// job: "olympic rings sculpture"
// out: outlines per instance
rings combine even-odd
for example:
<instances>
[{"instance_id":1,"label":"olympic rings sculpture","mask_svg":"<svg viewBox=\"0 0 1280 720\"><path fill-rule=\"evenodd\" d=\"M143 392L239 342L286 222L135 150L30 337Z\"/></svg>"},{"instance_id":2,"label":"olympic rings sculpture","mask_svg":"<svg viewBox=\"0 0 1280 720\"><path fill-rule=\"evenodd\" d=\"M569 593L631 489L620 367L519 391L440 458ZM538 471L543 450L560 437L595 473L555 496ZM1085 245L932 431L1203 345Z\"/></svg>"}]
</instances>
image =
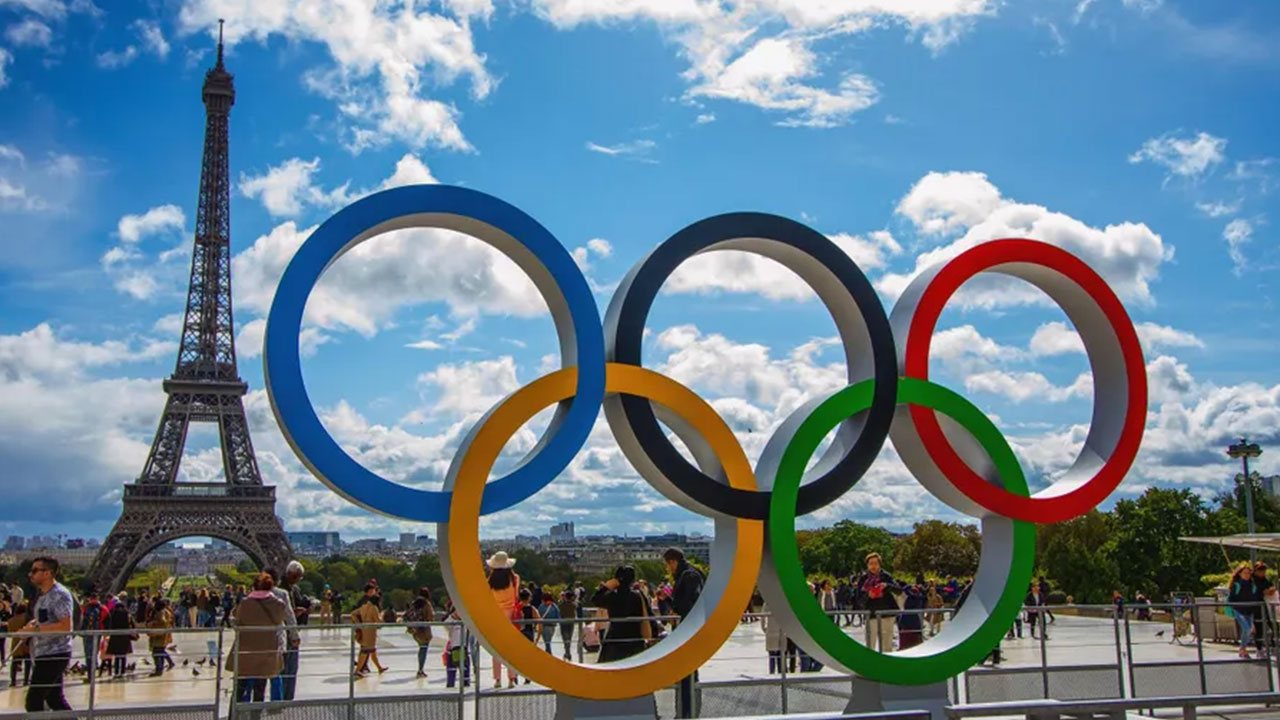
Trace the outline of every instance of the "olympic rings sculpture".
<instances>
[{"instance_id":1,"label":"olympic rings sculpture","mask_svg":"<svg viewBox=\"0 0 1280 720\"><path fill-rule=\"evenodd\" d=\"M912 685L941 682L978 662L996 645L1019 611L1034 565L1034 524L1067 520L1085 513L1117 487L1137 455L1148 405L1145 366L1135 328L1116 295L1088 265L1062 249L1030 239L1004 239L982 243L915 277L887 316L871 284L851 258L822 234L790 219L761 213L730 213L693 223L658 246L630 271L612 299L602 326L589 285L565 247L534 219L508 203L472 189L421 184L386 190L359 200L330 217L302 244L282 276L269 316L263 356L267 389L279 427L299 458L318 479L353 503L391 517L439 523L440 554L450 598L490 651L542 685L579 697L606 700L643 696L687 676L708 660L731 634L757 582L788 637L829 665L873 680ZM312 405L302 379L299 338L306 300L322 273L345 252L378 234L409 227L445 228L466 233L498 249L525 271L547 303L559 338L563 367L522 387L493 408L472 428L455 454L442 491L420 490L389 481L358 464L327 434ZM512 507L547 485L583 446L601 408L625 456L645 479L673 502L714 520L710 572L698 604L667 638L631 658L594 666L574 665L547 654L523 636L493 601L480 562L478 516ZM663 282L681 262L699 253L725 249L751 252L781 262L812 287L835 321L847 357L847 387L800 407L779 426L753 469L731 430L706 401L673 380L641 367L641 347L647 315ZM955 509L981 520L983 540L979 566L968 601L940 633L914 648L892 653L877 652L846 635L827 617L807 586L795 541L795 518L829 504L853 487L874 460L887 437L924 488ZM1018 277L1041 289L1065 311L1082 338L1094 378L1094 410L1082 452L1067 473L1033 494L1011 449L991 420L963 397L929 380L929 348L940 312L964 282L983 271ZM553 404L556 412L539 443L512 472L488 483L489 473L504 444L534 414ZM663 432L660 420L684 442L697 464L688 462ZM834 440L812 469L805 470L824 437L834 429Z\"/></svg>"}]
</instances>

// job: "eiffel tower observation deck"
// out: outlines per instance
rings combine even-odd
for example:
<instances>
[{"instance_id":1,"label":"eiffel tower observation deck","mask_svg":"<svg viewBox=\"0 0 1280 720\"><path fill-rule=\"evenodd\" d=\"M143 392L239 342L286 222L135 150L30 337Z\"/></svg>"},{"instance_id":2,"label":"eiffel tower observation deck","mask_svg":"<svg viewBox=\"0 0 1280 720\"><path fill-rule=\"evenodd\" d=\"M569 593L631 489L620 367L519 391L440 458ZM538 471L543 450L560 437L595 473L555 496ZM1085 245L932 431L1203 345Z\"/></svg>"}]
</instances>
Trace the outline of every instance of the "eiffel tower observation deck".
<instances>
[{"instance_id":1,"label":"eiffel tower observation deck","mask_svg":"<svg viewBox=\"0 0 1280 720\"><path fill-rule=\"evenodd\" d=\"M189 288L178 356L173 374L162 383L168 397L148 458L137 480L124 486L122 513L95 560L87 581L99 590L115 592L124 586L137 563L158 546L182 537L203 536L219 538L236 545L260 565L282 567L292 554L276 511L274 488L263 484L249 432L243 401L248 385L238 374L231 293L229 117L235 98L233 76L225 66L220 22L216 65L206 72L202 93L207 115ZM218 423L224 472L224 482L196 483L178 482L178 471L191 422Z\"/></svg>"}]
</instances>

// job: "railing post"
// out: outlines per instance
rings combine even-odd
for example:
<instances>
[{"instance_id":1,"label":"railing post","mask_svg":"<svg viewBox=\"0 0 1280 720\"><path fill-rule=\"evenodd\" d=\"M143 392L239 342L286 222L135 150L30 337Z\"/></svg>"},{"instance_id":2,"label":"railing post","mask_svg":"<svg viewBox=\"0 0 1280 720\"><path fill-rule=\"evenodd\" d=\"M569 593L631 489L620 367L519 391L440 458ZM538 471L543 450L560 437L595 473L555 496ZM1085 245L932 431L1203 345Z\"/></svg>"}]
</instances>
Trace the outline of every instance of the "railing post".
<instances>
[{"instance_id":1,"label":"railing post","mask_svg":"<svg viewBox=\"0 0 1280 720\"><path fill-rule=\"evenodd\" d=\"M1040 635L1040 651L1042 667L1042 678L1043 696L1046 700L1050 697L1049 690L1049 683L1047 661L1046 626L1044 619L1045 613L1042 608L1046 606L1040 606L1042 609L1036 613L1036 624L1039 625Z\"/></svg>"},{"instance_id":2,"label":"railing post","mask_svg":"<svg viewBox=\"0 0 1280 720\"><path fill-rule=\"evenodd\" d=\"M97 666L99 636L95 634L90 634L89 652L85 662L88 664L89 680L88 715L90 719L94 716L96 689L96 678L98 673ZM12 657L9 662L13 662Z\"/></svg>"},{"instance_id":3,"label":"railing post","mask_svg":"<svg viewBox=\"0 0 1280 720\"><path fill-rule=\"evenodd\" d=\"M477 646L472 654L472 643L469 629L464 623L463 630L463 636L464 646L467 650L466 654L467 662L471 664L473 688L473 714L474 720L480 720L481 714L481 694L480 657L479 647Z\"/></svg>"},{"instance_id":4,"label":"railing post","mask_svg":"<svg viewBox=\"0 0 1280 720\"><path fill-rule=\"evenodd\" d=\"M1193 599L1192 607L1193 623L1193 628L1195 632L1198 662L1198 668L1202 695L1208 693L1207 688L1207 678L1204 660L1203 641L1203 634L1200 625L1200 610L1199 606L1195 604Z\"/></svg>"},{"instance_id":5,"label":"railing post","mask_svg":"<svg viewBox=\"0 0 1280 720\"><path fill-rule=\"evenodd\" d=\"M458 720L465 720L465 698L466 678L470 677L470 670L465 628L464 626L458 635L462 643L460 657L464 662L458 664L454 669L458 690L457 695L458 705L457 716ZM445 633L447 639L452 633L452 622L446 617ZM451 651L446 651L451 654L445 665L453 661ZM446 669L446 677L449 670ZM445 646L448 647L448 641Z\"/></svg>"},{"instance_id":6,"label":"railing post","mask_svg":"<svg viewBox=\"0 0 1280 720\"><path fill-rule=\"evenodd\" d=\"M215 665L215 677L214 720L218 720L220 716L220 696L222 684L224 635L224 628L220 625L218 628L218 635L217 646L218 652L217 661Z\"/></svg>"},{"instance_id":7,"label":"railing post","mask_svg":"<svg viewBox=\"0 0 1280 720\"><path fill-rule=\"evenodd\" d=\"M239 686L240 676L238 664L239 658L239 627L237 625L233 627L233 651L231 655L233 675L232 686L229 702L229 711L228 720L236 720L237 714L237 705L239 701Z\"/></svg>"},{"instance_id":8,"label":"railing post","mask_svg":"<svg viewBox=\"0 0 1280 720\"><path fill-rule=\"evenodd\" d=\"M1128 673L1130 692L1135 698L1137 694L1135 683L1133 650L1132 647L1130 625L1129 613L1122 608L1118 611L1124 614L1124 628L1125 650L1128 657Z\"/></svg>"},{"instance_id":9,"label":"railing post","mask_svg":"<svg viewBox=\"0 0 1280 720\"><path fill-rule=\"evenodd\" d=\"M1119 608L1113 604L1112 607L1113 621L1117 666L1117 677L1121 698L1132 697L1132 686L1126 690L1124 656L1121 640L1119 625Z\"/></svg>"},{"instance_id":10,"label":"railing post","mask_svg":"<svg viewBox=\"0 0 1280 720\"><path fill-rule=\"evenodd\" d=\"M786 637L784 632L782 645L779 652L779 658L778 667L781 677L780 682L781 704L782 715L788 713L788 693L787 672L788 650L790 640ZM770 625L777 621L772 616L770 611L769 618ZM768 635L766 632L766 644Z\"/></svg>"},{"instance_id":11,"label":"railing post","mask_svg":"<svg viewBox=\"0 0 1280 720\"><path fill-rule=\"evenodd\" d=\"M356 656L356 635L357 629L353 621L349 634L350 641L349 646L348 689L347 716L349 720L355 720L354 689L355 682Z\"/></svg>"}]
</instances>

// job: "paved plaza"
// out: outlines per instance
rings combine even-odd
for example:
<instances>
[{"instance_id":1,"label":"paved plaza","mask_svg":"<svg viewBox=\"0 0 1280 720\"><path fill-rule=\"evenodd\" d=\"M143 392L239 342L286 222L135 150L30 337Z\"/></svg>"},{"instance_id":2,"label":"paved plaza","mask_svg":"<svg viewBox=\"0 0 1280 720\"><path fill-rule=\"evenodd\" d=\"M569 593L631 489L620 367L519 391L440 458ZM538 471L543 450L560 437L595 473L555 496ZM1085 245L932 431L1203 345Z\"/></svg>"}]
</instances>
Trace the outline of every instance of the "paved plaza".
<instances>
[{"instance_id":1,"label":"paved plaza","mask_svg":"<svg viewBox=\"0 0 1280 720\"><path fill-rule=\"evenodd\" d=\"M348 671L352 648L349 628L305 628L304 632L297 695L299 699L355 696L360 697L457 692L446 687L442 657L444 633L438 628L428 660L426 678L416 677L416 644L403 628L383 628L379 633L379 655L389 671L353 681ZM217 643L217 632L178 633L175 669L160 677L146 677L152 670L149 655L136 652L129 660L138 664L126 680L99 679L95 685L95 707L193 703L212 703L216 694L225 708L231 691L229 676L219 677L208 663L208 645ZM1028 636L1003 642L1003 667L1041 666L1042 660L1051 666L1117 663L1117 629L1124 647L1125 626L1110 619L1059 615L1055 624L1049 625L1049 640L1044 645ZM769 677L762 625L755 622L742 624L699 674L702 682L755 679ZM1170 643L1172 627L1167 623L1133 621L1128 627L1133 662L1196 661L1199 653L1193 640L1184 639L1187 644ZM0 713L20 713L26 688L9 689L7 666L0 692ZM82 676L68 675L67 697L74 707L87 707L89 686ZM1235 648L1227 644L1205 642L1202 649L1207 662L1234 659ZM481 651L480 692L506 692L493 689L489 654ZM558 637L551 647L558 653L562 650ZM231 635L228 631L222 641L230 648ZM861 630L850 627L849 632L858 638ZM137 648L145 647L145 639L134 643ZM820 674L838 676L826 668Z\"/></svg>"}]
</instances>

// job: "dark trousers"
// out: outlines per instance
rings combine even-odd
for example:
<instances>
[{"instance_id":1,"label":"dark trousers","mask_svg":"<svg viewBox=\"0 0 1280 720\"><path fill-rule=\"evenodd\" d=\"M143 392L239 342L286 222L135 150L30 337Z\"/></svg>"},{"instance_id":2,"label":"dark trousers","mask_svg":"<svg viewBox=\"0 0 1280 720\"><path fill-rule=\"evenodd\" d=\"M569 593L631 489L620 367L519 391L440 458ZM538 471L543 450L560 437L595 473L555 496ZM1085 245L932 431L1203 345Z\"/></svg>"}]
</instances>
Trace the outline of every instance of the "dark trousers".
<instances>
[{"instance_id":1,"label":"dark trousers","mask_svg":"<svg viewBox=\"0 0 1280 720\"><path fill-rule=\"evenodd\" d=\"M154 668L153 675L162 675L166 668L166 664L171 667L175 664L174 663L164 648L162 647L152 649L152 656L155 669Z\"/></svg>"},{"instance_id":2,"label":"dark trousers","mask_svg":"<svg viewBox=\"0 0 1280 720\"><path fill-rule=\"evenodd\" d=\"M298 670L299 666L299 649L295 647L284 652L284 666L281 675L282 700L290 701L294 699L296 691Z\"/></svg>"},{"instance_id":3,"label":"dark trousers","mask_svg":"<svg viewBox=\"0 0 1280 720\"><path fill-rule=\"evenodd\" d=\"M63 676L70 660L70 654L39 657L35 659L31 680L26 697L25 708L27 712L37 712L45 710L71 710L63 694Z\"/></svg>"},{"instance_id":4,"label":"dark trousers","mask_svg":"<svg viewBox=\"0 0 1280 720\"><path fill-rule=\"evenodd\" d=\"M430 647L429 644L419 644L417 658L418 666L418 672L420 673L424 672L425 664L429 656Z\"/></svg>"},{"instance_id":5,"label":"dark trousers","mask_svg":"<svg viewBox=\"0 0 1280 720\"><path fill-rule=\"evenodd\" d=\"M127 663L127 656L121 655L116 655L113 659L113 677L123 677L126 671Z\"/></svg>"},{"instance_id":6,"label":"dark trousers","mask_svg":"<svg viewBox=\"0 0 1280 720\"><path fill-rule=\"evenodd\" d=\"M29 684L31 669L30 658L26 656L16 656L11 657L10 670L10 686L15 688L18 684L16 679L20 671L22 675L22 684Z\"/></svg>"}]
</instances>

